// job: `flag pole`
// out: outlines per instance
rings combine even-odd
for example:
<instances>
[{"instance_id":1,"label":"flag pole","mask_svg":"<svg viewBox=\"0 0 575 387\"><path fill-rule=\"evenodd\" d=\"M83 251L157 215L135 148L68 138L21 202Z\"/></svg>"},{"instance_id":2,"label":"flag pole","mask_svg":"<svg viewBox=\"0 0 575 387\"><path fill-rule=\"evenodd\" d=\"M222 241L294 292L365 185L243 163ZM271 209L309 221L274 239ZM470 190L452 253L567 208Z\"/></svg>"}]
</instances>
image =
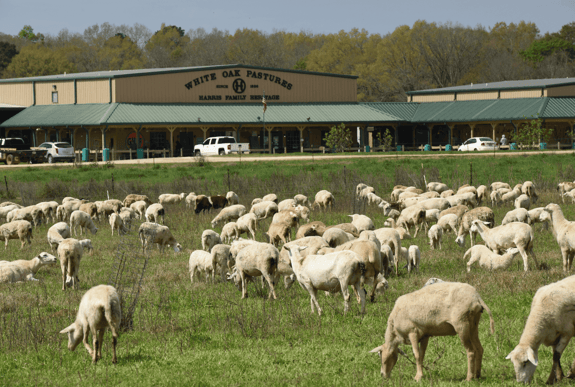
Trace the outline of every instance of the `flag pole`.
<instances>
[{"instance_id":1,"label":"flag pole","mask_svg":"<svg viewBox=\"0 0 575 387\"><path fill-rule=\"evenodd\" d=\"M266 137L265 120L265 114L267 107L267 105L265 99L265 89L263 92L262 104L263 103L263 131L264 138ZM266 136L268 137L268 149L271 155L271 138L269 138L271 136Z\"/></svg>"}]
</instances>

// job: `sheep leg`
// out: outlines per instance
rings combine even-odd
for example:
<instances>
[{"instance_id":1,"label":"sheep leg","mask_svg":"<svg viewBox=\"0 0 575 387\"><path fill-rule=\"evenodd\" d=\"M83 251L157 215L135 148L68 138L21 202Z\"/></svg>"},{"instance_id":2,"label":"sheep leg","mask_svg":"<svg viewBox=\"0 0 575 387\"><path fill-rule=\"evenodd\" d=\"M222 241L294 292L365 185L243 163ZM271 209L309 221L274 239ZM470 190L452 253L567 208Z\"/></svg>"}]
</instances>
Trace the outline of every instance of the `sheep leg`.
<instances>
[{"instance_id":1,"label":"sheep leg","mask_svg":"<svg viewBox=\"0 0 575 387\"><path fill-rule=\"evenodd\" d=\"M62 291L65 291L66 285L66 271L65 267L62 271Z\"/></svg>"},{"instance_id":2,"label":"sheep leg","mask_svg":"<svg viewBox=\"0 0 575 387\"><path fill-rule=\"evenodd\" d=\"M416 238L420 227L420 224L416 224L418 225L415 225L415 233L413 238ZM409 232L409 229L408 230Z\"/></svg>"},{"instance_id":3,"label":"sheep leg","mask_svg":"<svg viewBox=\"0 0 575 387\"><path fill-rule=\"evenodd\" d=\"M415 381L419 382L423 375L423 359L422 352L424 355L425 349L424 351L420 351L419 344L419 338L417 333L413 332L409 334L409 339L411 343L416 363L416 370L417 368L416 374L414 378ZM426 344L425 346L427 346L427 342Z\"/></svg>"},{"instance_id":4,"label":"sheep leg","mask_svg":"<svg viewBox=\"0 0 575 387\"><path fill-rule=\"evenodd\" d=\"M263 273L263 276L268 283L270 288L270 292L268 298L271 298L273 294L273 298L277 300L277 296L275 292L274 283L272 280L271 275L270 277L269 273Z\"/></svg>"},{"instance_id":5,"label":"sheep leg","mask_svg":"<svg viewBox=\"0 0 575 387\"><path fill-rule=\"evenodd\" d=\"M360 282L362 281L359 281L353 285L354 290L360 295L360 302L361 314L365 314L365 302L366 304L365 296L366 292L361 289ZM376 282L374 280L374 285L373 289L375 290L376 286Z\"/></svg>"},{"instance_id":6,"label":"sheep leg","mask_svg":"<svg viewBox=\"0 0 575 387\"><path fill-rule=\"evenodd\" d=\"M375 292L377 285L377 274L379 273L374 273L373 281L373 285L372 290L370 296L370 301L373 303L375 300Z\"/></svg>"},{"instance_id":7,"label":"sheep leg","mask_svg":"<svg viewBox=\"0 0 575 387\"><path fill-rule=\"evenodd\" d=\"M517 246L523 259L524 265L524 271L527 272L528 270L528 257L526 252L523 246ZM498 253L497 251L496 253Z\"/></svg>"},{"instance_id":8,"label":"sheep leg","mask_svg":"<svg viewBox=\"0 0 575 387\"><path fill-rule=\"evenodd\" d=\"M243 271L240 271L240 276L242 289L242 299L248 298L245 275Z\"/></svg>"},{"instance_id":9,"label":"sheep leg","mask_svg":"<svg viewBox=\"0 0 575 387\"><path fill-rule=\"evenodd\" d=\"M84 326L83 329L83 343L86 349L91 357L94 358L95 354L89 344L88 340L90 331L88 326Z\"/></svg>"},{"instance_id":10,"label":"sheep leg","mask_svg":"<svg viewBox=\"0 0 575 387\"><path fill-rule=\"evenodd\" d=\"M547 384L553 384L562 380L564 376L560 362L561 357L563 352L569 341L571 339L565 336L561 336L558 342L553 349L553 363L550 375L547 381Z\"/></svg>"},{"instance_id":11,"label":"sheep leg","mask_svg":"<svg viewBox=\"0 0 575 387\"><path fill-rule=\"evenodd\" d=\"M97 360L101 359L102 357L102 353L103 339L105 331L105 329L100 329L98 332L98 338L97 343L98 347L97 352Z\"/></svg>"},{"instance_id":12,"label":"sheep leg","mask_svg":"<svg viewBox=\"0 0 575 387\"><path fill-rule=\"evenodd\" d=\"M350 308L350 296L348 287L340 278L340 285L341 291L344 301L344 313L348 312Z\"/></svg>"},{"instance_id":13,"label":"sheep leg","mask_svg":"<svg viewBox=\"0 0 575 387\"><path fill-rule=\"evenodd\" d=\"M472 335L469 322L464 322L463 324L458 331L458 334L462 343L465 348L467 353L468 363L468 369L466 381L470 381L474 378L476 374L475 370L476 366L476 360L477 356L473 342L471 337Z\"/></svg>"},{"instance_id":14,"label":"sheep leg","mask_svg":"<svg viewBox=\"0 0 575 387\"><path fill-rule=\"evenodd\" d=\"M481 318L481 314L478 314L471 337L472 343L475 349L476 354L475 361L475 378L479 379L481 376L482 360L484 351L479 338L479 330L478 332L479 319Z\"/></svg>"}]
</instances>

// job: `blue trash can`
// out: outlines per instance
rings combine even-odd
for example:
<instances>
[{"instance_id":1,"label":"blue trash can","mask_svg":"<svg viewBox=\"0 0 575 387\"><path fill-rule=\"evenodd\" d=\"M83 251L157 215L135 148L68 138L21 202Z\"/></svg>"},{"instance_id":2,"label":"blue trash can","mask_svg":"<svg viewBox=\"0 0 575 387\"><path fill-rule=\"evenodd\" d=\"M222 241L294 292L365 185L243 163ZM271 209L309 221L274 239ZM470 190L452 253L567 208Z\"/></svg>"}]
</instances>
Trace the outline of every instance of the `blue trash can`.
<instances>
[{"instance_id":1,"label":"blue trash can","mask_svg":"<svg viewBox=\"0 0 575 387\"><path fill-rule=\"evenodd\" d=\"M144 157L144 149L140 148L138 149L137 150L137 159L143 159Z\"/></svg>"},{"instance_id":2,"label":"blue trash can","mask_svg":"<svg viewBox=\"0 0 575 387\"><path fill-rule=\"evenodd\" d=\"M401 145L397 145L396 147L396 151L400 152L401 150L402 152L402 147ZM574 145L575 147L575 142Z\"/></svg>"},{"instance_id":3,"label":"blue trash can","mask_svg":"<svg viewBox=\"0 0 575 387\"><path fill-rule=\"evenodd\" d=\"M543 142L542 142L538 145L540 145L540 150L544 150L547 149L547 143Z\"/></svg>"},{"instance_id":4,"label":"blue trash can","mask_svg":"<svg viewBox=\"0 0 575 387\"><path fill-rule=\"evenodd\" d=\"M82 161L84 162L88 162L89 160L89 149L87 148L83 148L82 151Z\"/></svg>"},{"instance_id":5,"label":"blue trash can","mask_svg":"<svg viewBox=\"0 0 575 387\"><path fill-rule=\"evenodd\" d=\"M104 148L103 151L103 161L110 161L110 149L108 148Z\"/></svg>"},{"instance_id":6,"label":"blue trash can","mask_svg":"<svg viewBox=\"0 0 575 387\"><path fill-rule=\"evenodd\" d=\"M445 148L446 151L452 151L453 149L451 145L449 144L447 144Z\"/></svg>"},{"instance_id":7,"label":"blue trash can","mask_svg":"<svg viewBox=\"0 0 575 387\"><path fill-rule=\"evenodd\" d=\"M370 147L368 144L365 148L365 152L368 153L370 152Z\"/></svg>"},{"instance_id":8,"label":"blue trash can","mask_svg":"<svg viewBox=\"0 0 575 387\"><path fill-rule=\"evenodd\" d=\"M513 143L510 144L510 150L517 150L517 144L513 142Z\"/></svg>"},{"instance_id":9,"label":"blue trash can","mask_svg":"<svg viewBox=\"0 0 575 387\"><path fill-rule=\"evenodd\" d=\"M424 147L424 151L431 151L431 146L428 144L427 143Z\"/></svg>"}]
</instances>

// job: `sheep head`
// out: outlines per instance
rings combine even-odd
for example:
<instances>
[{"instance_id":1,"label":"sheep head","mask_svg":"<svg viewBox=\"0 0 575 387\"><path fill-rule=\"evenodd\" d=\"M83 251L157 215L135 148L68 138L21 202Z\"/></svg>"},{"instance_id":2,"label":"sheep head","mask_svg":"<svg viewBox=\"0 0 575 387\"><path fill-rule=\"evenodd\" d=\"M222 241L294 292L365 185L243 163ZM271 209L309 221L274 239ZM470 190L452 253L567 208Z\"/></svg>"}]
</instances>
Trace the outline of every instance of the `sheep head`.
<instances>
[{"instance_id":1,"label":"sheep head","mask_svg":"<svg viewBox=\"0 0 575 387\"><path fill-rule=\"evenodd\" d=\"M378 353L382 361L381 374L383 378L389 378L398 358L398 347L392 348L386 343L371 350L370 353Z\"/></svg>"},{"instance_id":2,"label":"sheep head","mask_svg":"<svg viewBox=\"0 0 575 387\"><path fill-rule=\"evenodd\" d=\"M53 255L46 252L42 252L35 258L38 258L43 265L48 264L50 264L58 262L58 258L57 258Z\"/></svg>"},{"instance_id":3,"label":"sheep head","mask_svg":"<svg viewBox=\"0 0 575 387\"><path fill-rule=\"evenodd\" d=\"M538 359L537 355L533 349L526 345L519 344L506 358L507 360L511 360L514 366L517 382L521 382L527 384L531 382L534 373L538 364Z\"/></svg>"},{"instance_id":4,"label":"sheep head","mask_svg":"<svg viewBox=\"0 0 575 387\"><path fill-rule=\"evenodd\" d=\"M82 342L83 336L83 332L80 326L75 322L69 326L61 331L60 330L60 334L68 334L68 348L70 351L74 351L78 345Z\"/></svg>"}]
</instances>

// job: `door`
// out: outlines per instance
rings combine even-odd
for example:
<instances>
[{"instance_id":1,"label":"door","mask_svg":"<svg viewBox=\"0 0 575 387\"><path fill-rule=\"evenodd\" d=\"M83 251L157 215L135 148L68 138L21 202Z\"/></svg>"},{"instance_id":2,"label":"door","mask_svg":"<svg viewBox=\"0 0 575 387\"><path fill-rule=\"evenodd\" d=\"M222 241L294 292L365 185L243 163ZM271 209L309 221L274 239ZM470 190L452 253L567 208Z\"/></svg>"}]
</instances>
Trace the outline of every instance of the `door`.
<instances>
[{"instance_id":1,"label":"door","mask_svg":"<svg viewBox=\"0 0 575 387\"><path fill-rule=\"evenodd\" d=\"M194 146L194 137L193 133L189 133L183 132L184 133L180 133L180 144L183 150L184 157L185 156L189 156L193 154Z\"/></svg>"}]
</instances>

